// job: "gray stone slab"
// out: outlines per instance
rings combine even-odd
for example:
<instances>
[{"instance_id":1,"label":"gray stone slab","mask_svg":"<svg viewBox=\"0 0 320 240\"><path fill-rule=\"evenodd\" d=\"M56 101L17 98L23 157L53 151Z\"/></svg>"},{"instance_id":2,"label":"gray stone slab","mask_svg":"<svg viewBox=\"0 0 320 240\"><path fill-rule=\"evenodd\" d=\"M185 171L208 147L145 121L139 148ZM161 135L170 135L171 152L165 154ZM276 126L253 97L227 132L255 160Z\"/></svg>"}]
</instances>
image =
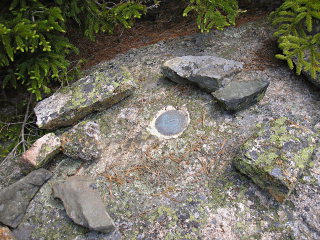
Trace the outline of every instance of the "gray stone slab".
<instances>
[{"instance_id":1,"label":"gray stone slab","mask_svg":"<svg viewBox=\"0 0 320 240\"><path fill-rule=\"evenodd\" d=\"M0 222L10 227L15 228L18 226L25 214L28 206L30 202L43 184L50 178L52 174L48 171L44 169L39 169L32 172L28 175L17 182L0 191Z\"/></svg>"},{"instance_id":2,"label":"gray stone slab","mask_svg":"<svg viewBox=\"0 0 320 240\"><path fill-rule=\"evenodd\" d=\"M93 230L101 232L108 233L116 229L113 221L107 212L100 196L100 194L95 185L93 180L88 177L84 176L73 176L62 182L56 183L53 187L54 196L61 199L68 215L75 223Z\"/></svg>"},{"instance_id":3,"label":"gray stone slab","mask_svg":"<svg viewBox=\"0 0 320 240\"><path fill-rule=\"evenodd\" d=\"M243 65L242 63L237 61L225 59L220 57L212 56L185 56L173 58L167 61L163 64L162 69L163 74L170 79L175 82L185 84L194 84L205 90L209 92L213 92L227 83L233 75L237 73L242 69Z\"/></svg>"},{"instance_id":4,"label":"gray stone slab","mask_svg":"<svg viewBox=\"0 0 320 240\"><path fill-rule=\"evenodd\" d=\"M128 71L119 67L117 67L112 70L107 71L103 70L97 70L91 74L81 79L69 86L63 88L47 98L38 103L34 109L37 119L37 124L39 128L46 129L55 129L62 126L72 125L90 113L96 111L100 111L110 107L130 95L131 95L135 87L133 79Z\"/></svg>"},{"instance_id":5,"label":"gray stone slab","mask_svg":"<svg viewBox=\"0 0 320 240\"><path fill-rule=\"evenodd\" d=\"M213 97L228 111L237 111L242 110L251 106L262 100L269 85L269 82L261 79L255 79L257 80L241 81L233 81L226 86L212 93Z\"/></svg>"}]
</instances>

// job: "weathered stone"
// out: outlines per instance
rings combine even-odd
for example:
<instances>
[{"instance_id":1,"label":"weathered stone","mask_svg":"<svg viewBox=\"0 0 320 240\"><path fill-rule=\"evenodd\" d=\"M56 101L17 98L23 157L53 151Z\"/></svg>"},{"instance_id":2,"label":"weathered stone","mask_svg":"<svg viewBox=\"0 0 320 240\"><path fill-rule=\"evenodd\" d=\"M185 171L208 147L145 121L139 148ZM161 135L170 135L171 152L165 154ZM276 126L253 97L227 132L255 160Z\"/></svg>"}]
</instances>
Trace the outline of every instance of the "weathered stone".
<instances>
[{"instance_id":1,"label":"weathered stone","mask_svg":"<svg viewBox=\"0 0 320 240\"><path fill-rule=\"evenodd\" d=\"M39 169L32 172L28 175L17 182L4 189L0 190L0 222L10 227L15 228L18 226L26 212L29 203L40 188L52 175L50 172L45 169Z\"/></svg>"},{"instance_id":2,"label":"weathered stone","mask_svg":"<svg viewBox=\"0 0 320 240\"><path fill-rule=\"evenodd\" d=\"M60 138L58 137L53 133L49 133L40 138L22 155L22 159L24 163L25 163L33 168L39 168L43 166L51 160L56 154L60 152L61 142L60 143Z\"/></svg>"},{"instance_id":3,"label":"weathered stone","mask_svg":"<svg viewBox=\"0 0 320 240\"><path fill-rule=\"evenodd\" d=\"M34 110L37 117L37 124L39 128L48 129L54 129L63 126L72 125L93 111L100 111L110 107L130 95L131 95L135 87L135 85L130 73L118 67L108 71L98 70L72 84L71 86L65 87L58 91L48 98L38 103Z\"/></svg>"},{"instance_id":4,"label":"weathered stone","mask_svg":"<svg viewBox=\"0 0 320 240\"><path fill-rule=\"evenodd\" d=\"M78 124L63 134L62 133L61 139L62 149L63 153L70 157L75 158L79 158L86 161L94 160L99 158L101 154L101 137L100 128L98 124L90 121L85 121Z\"/></svg>"},{"instance_id":5,"label":"weathered stone","mask_svg":"<svg viewBox=\"0 0 320 240\"><path fill-rule=\"evenodd\" d=\"M283 202L294 188L305 168L311 159L315 148L316 148L315 133L285 118L279 118L268 123L262 128L241 147L239 154L234 160L234 165L239 171L248 176L258 185L262 188L267 190L278 202Z\"/></svg>"},{"instance_id":6,"label":"weathered stone","mask_svg":"<svg viewBox=\"0 0 320 240\"><path fill-rule=\"evenodd\" d=\"M16 239L13 234L8 227L0 227L0 239L3 240L16 240Z\"/></svg>"},{"instance_id":7,"label":"weathered stone","mask_svg":"<svg viewBox=\"0 0 320 240\"><path fill-rule=\"evenodd\" d=\"M163 64L162 71L164 75L173 81L178 83L189 84L194 84L204 89L209 92L215 91L229 82L231 77L242 69L243 65L241 62L230 60L225 59L220 57L210 56L185 56L181 57L177 57L167 61Z\"/></svg>"},{"instance_id":8,"label":"weathered stone","mask_svg":"<svg viewBox=\"0 0 320 240\"><path fill-rule=\"evenodd\" d=\"M96 187L93 180L88 177L84 176L73 176L62 182L57 183L53 186L53 190L54 196L61 199L68 215L74 222L80 225L88 228L94 230L101 232L108 233L116 229L113 221L106 211L104 204Z\"/></svg>"},{"instance_id":9,"label":"weathered stone","mask_svg":"<svg viewBox=\"0 0 320 240\"><path fill-rule=\"evenodd\" d=\"M251 106L262 100L269 85L268 81L257 79L258 80L240 81L233 81L226 86L212 93L213 97L227 110L232 111L237 111L242 110Z\"/></svg>"}]
</instances>

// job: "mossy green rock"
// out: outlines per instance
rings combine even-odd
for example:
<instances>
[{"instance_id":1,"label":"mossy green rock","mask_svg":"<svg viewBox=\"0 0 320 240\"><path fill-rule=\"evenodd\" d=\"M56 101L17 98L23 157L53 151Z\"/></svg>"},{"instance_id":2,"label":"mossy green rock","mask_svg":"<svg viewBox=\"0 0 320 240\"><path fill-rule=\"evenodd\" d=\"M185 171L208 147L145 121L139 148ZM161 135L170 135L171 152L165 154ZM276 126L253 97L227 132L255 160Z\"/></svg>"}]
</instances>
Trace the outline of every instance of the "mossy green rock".
<instances>
[{"instance_id":1,"label":"mossy green rock","mask_svg":"<svg viewBox=\"0 0 320 240\"><path fill-rule=\"evenodd\" d=\"M107 70L99 69L87 76L79 80L70 86L61 89L48 98L38 103L34 110L37 117L37 124L39 128L48 129L55 129L62 126L72 125L90 113L96 111L100 111L110 107L130 95L131 95L135 88L135 84L129 72L120 67L115 67L112 69Z\"/></svg>"},{"instance_id":2,"label":"mossy green rock","mask_svg":"<svg viewBox=\"0 0 320 240\"><path fill-rule=\"evenodd\" d=\"M242 146L238 155L234 160L234 165L239 171L248 176L258 185L262 188L267 190L278 202L283 202L294 188L305 168L311 159L316 146L315 133L310 130L300 126L286 118L278 118L280 119L270 121L253 136Z\"/></svg>"},{"instance_id":3,"label":"mossy green rock","mask_svg":"<svg viewBox=\"0 0 320 240\"><path fill-rule=\"evenodd\" d=\"M99 158L101 154L101 139L100 127L97 123L90 121L83 121L72 128L63 134L62 133L61 140L62 150L64 154L70 157L87 161L94 160Z\"/></svg>"}]
</instances>

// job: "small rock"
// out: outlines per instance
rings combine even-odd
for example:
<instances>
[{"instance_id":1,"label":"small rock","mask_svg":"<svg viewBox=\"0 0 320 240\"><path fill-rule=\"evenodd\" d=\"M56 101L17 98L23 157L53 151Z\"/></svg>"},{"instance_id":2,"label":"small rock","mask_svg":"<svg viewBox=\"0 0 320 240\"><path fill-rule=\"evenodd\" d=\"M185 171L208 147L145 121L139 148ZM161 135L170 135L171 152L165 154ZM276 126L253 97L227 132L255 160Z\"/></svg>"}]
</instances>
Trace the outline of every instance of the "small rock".
<instances>
[{"instance_id":1,"label":"small rock","mask_svg":"<svg viewBox=\"0 0 320 240\"><path fill-rule=\"evenodd\" d=\"M100 111L110 107L130 95L131 95L135 87L135 85L130 73L119 67L115 67L114 69L104 70L98 70L90 75L83 78L72 84L71 86L65 87L58 91L48 98L45 99L38 103L34 109L37 119L37 125L43 129L55 129L59 127L72 125L90 113L96 111Z\"/></svg>"},{"instance_id":2,"label":"small rock","mask_svg":"<svg viewBox=\"0 0 320 240\"><path fill-rule=\"evenodd\" d=\"M258 185L262 188L267 190L277 201L282 202L285 200L295 187L305 168L311 160L314 151L316 147L315 133L310 130L295 123L285 118L280 118L269 122L255 134L242 146L238 155L234 160L234 165L239 171L248 176Z\"/></svg>"},{"instance_id":3,"label":"small rock","mask_svg":"<svg viewBox=\"0 0 320 240\"><path fill-rule=\"evenodd\" d=\"M184 84L188 84L192 83L204 89L209 92L215 91L229 82L231 77L235 74L241 71L243 64L240 62L235 61L213 56L185 56L174 58L165 62L162 68L163 74L170 79L175 82Z\"/></svg>"},{"instance_id":4,"label":"small rock","mask_svg":"<svg viewBox=\"0 0 320 240\"><path fill-rule=\"evenodd\" d=\"M226 86L212 93L213 97L228 111L237 111L242 110L251 106L262 100L269 85L269 82L264 80L252 80L250 81L233 81Z\"/></svg>"},{"instance_id":5,"label":"small rock","mask_svg":"<svg viewBox=\"0 0 320 240\"><path fill-rule=\"evenodd\" d=\"M93 230L101 232L108 233L116 229L113 221L107 212L101 198L99 193L95 186L94 181L88 177L84 176L73 176L62 182L58 183L53 186L53 192L54 196L61 199L68 215L75 223Z\"/></svg>"},{"instance_id":6,"label":"small rock","mask_svg":"<svg viewBox=\"0 0 320 240\"><path fill-rule=\"evenodd\" d=\"M61 142L60 143L60 138L58 137L53 133L49 133L38 139L22 156L23 161L28 165L34 168L39 168L43 166L51 160L56 154L60 152Z\"/></svg>"},{"instance_id":7,"label":"small rock","mask_svg":"<svg viewBox=\"0 0 320 240\"><path fill-rule=\"evenodd\" d=\"M62 150L64 154L70 157L75 158L79 158L86 161L94 160L99 158L101 154L101 144L102 140L100 130L98 124L90 121L85 121L78 124L63 134L62 134L61 138Z\"/></svg>"},{"instance_id":8,"label":"small rock","mask_svg":"<svg viewBox=\"0 0 320 240\"><path fill-rule=\"evenodd\" d=\"M16 240L16 239L13 234L8 227L0 227L0 239L3 240Z\"/></svg>"},{"instance_id":9,"label":"small rock","mask_svg":"<svg viewBox=\"0 0 320 240\"><path fill-rule=\"evenodd\" d=\"M28 175L17 182L5 188L0 191L0 222L10 227L15 228L19 225L23 218L30 202L43 184L53 175L45 169L39 169L32 172Z\"/></svg>"}]
</instances>

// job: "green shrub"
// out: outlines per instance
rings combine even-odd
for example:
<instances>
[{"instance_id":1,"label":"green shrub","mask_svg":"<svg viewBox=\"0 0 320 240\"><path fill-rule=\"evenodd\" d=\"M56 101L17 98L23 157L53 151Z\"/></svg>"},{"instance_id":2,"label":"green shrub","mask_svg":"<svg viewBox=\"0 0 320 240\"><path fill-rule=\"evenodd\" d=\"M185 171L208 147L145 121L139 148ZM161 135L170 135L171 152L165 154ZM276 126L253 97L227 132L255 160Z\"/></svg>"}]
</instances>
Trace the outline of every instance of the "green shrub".
<instances>
[{"instance_id":1,"label":"green shrub","mask_svg":"<svg viewBox=\"0 0 320 240\"><path fill-rule=\"evenodd\" d=\"M67 59L68 54L79 51L71 44L65 34L69 27L78 28L90 39L94 40L96 34L100 32L112 33L117 24L127 28L131 28L136 18L140 18L147 10L147 5L157 6L158 0L131 1L127 0L110 1L80 0L54 0L50 1L42 0L5 0L0 2L0 82L5 87L15 87L19 84L24 86L31 92L35 94L37 99L41 99L41 93L50 93L50 83L56 81L63 82L73 77L68 72L69 63ZM189 5L184 11L183 15L187 16L190 11L194 11L198 14L197 19L198 28L202 31L208 31L213 28L221 29L235 23L235 18L238 12L237 0L190 0Z\"/></svg>"},{"instance_id":2,"label":"green shrub","mask_svg":"<svg viewBox=\"0 0 320 240\"><path fill-rule=\"evenodd\" d=\"M146 12L146 6L134 1L130 1L109 3L102 1L86 0L82 1L78 0L71 0L67 1L59 0L48 1L40 0L14 0L0 2L0 78L4 87L16 87L18 83L23 85L31 92L35 94L39 101L42 92L48 93L50 91L49 84L54 81L58 81L62 82L68 78L68 69L69 63L66 58L69 53L78 51L69 41L65 34L67 30L67 26L77 23L85 35L93 40L96 33L106 31L111 32L118 23L127 28L132 26L134 18L140 18L142 14Z\"/></svg>"},{"instance_id":3,"label":"green shrub","mask_svg":"<svg viewBox=\"0 0 320 240\"><path fill-rule=\"evenodd\" d=\"M286 60L291 70L294 69L294 62L296 66L296 72L299 76L302 70L310 73L311 77L315 79L319 71L320 73L320 35L319 31L320 15L320 0L286 0L278 9L271 14L272 19L274 25L278 25L278 28L274 35L278 38L279 47L281 48L283 53L275 56L282 60ZM318 30L314 28L318 26Z\"/></svg>"},{"instance_id":4,"label":"green shrub","mask_svg":"<svg viewBox=\"0 0 320 240\"><path fill-rule=\"evenodd\" d=\"M207 32L214 28L221 30L226 26L235 25L235 19L239 12L238 9L238 4L236 0L190 0L190 4L184 11L183 16L187 16L190 11L194 11L197 13L197 17L196 21L199 29L203 32Z\"/></svg>"}]
</instances>

